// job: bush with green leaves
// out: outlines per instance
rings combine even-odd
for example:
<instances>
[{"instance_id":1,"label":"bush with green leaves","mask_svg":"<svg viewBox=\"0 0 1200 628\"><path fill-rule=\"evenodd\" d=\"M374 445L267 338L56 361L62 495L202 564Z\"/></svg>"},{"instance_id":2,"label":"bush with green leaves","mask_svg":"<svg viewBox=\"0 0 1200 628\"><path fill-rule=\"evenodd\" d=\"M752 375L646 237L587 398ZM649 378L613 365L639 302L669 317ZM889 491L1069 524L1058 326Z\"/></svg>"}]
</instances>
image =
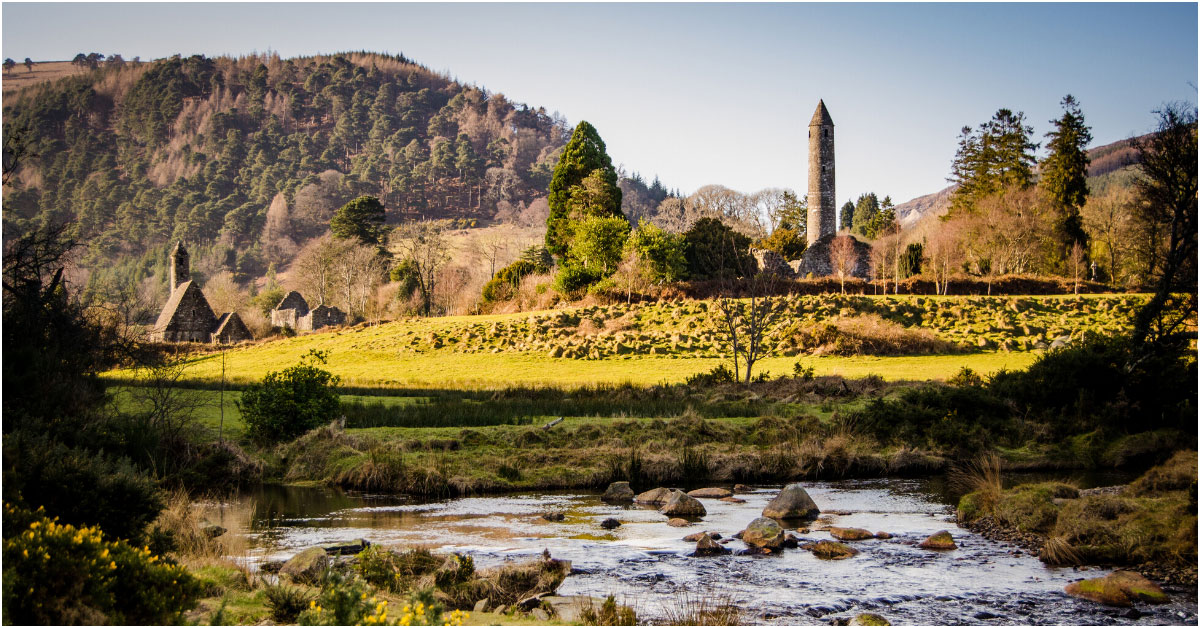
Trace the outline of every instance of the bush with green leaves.
<instances>
[{"instance_id":1,"label":"bush with green leaves","mask_svg":"<svg viewBox=\"0 0 1200 628\"><path fill-rule=\"evenodd\" d=\"M553 288L562 295L572 298L579 296L591 285L602 279L603 275L599 270L583 267L570 261L561 265L553 283Z\"/></svg>"},{"instance_id":2,"label":"bush with green leaves","mask_svg":"<svg viewBox=\"0 0 1200 628\"><path fill-rule=\"evenodd\" d=\"M273 620L283 623L294 623L300 614L309 608L315 597L301 587L278 584L265 588L266 605L271 611Z\"/></svg>"},{"instance_id":3,"label":"bush with green leaves","mask_svg":"<svg viewBox=\"0 0 1200 628\"><path fill-rule=\"evenodd\" d=\"M245 388L239 404L250 437L261 443L273 443L292 439L310 430L330 422L337 417L340 407L340 399L336 389L341 379L319 366L326 363L328 351L310 350L297 365L278 371L268 373L261 383Z\"/></svg>"},{"instance_id":4,"label":"bush with green leaves","mask_svg":"<svg viewBox=\"0 0 1200 628\"><path fill-rule=\"evenodd\" d=\"M736 231L715 218L700 218L684 235L687 243L686 256L689 275L694 279L714 279L744 276L757 270L757 264L749 252L750 238Z\"/></svg>"},{"instance_id":5,"label":"bush with green leaves","mask_svg":"<svg viewBox=\"0 0 1200 628\"><path fill-rule=\"evenodd\" d=\"M644 267L647 279L656 284L670 283L682 280L687 276L686 240L682 235L671 233L651 223L643 221L630 235L625 247L626 255L634 254Z\"/></svg>"},{"instance_id":6,"label":"bush with green leaves","mask_svg":"<svg viewBox=\"0 0 1200 628\"><path fill-rule=\"evenodd\" d=\"M519 259L498 271L495 276L485 284L482 290L482 296L485 301L492 302L505 301L512 297L524 277L537 272L546 272L533 263L523 259Z\"/></svg>"},{"instance_id":7,"label":"bush with green leaves","mask_svg":"<svg viewBox=\"0 0 1200 628\"><path fill-rule=\"evenodd\" d=\"M45 510L31 511L6 503L4 507L3 587L3 620L5 624L116 624L139 625L180 623L184 612L194 607L201 594L201 585L185 569L168 558L154 554L147 548L137 548L121 540L108 540L100 528L65 525L46 517Z\"/></svg>"},{"instance_id":8,"label":"bush with green leaves","mask_svg":"<svg viewBox=\"0 0 1200 628\"><path fill-rule=\"evenodd\" d=\"M803 235L798 230L784 227L779 227L768 236L759 241L755 246L778 253L784 260L796 260L802 257L807 244Z\"/></svg>"}]
</instances>

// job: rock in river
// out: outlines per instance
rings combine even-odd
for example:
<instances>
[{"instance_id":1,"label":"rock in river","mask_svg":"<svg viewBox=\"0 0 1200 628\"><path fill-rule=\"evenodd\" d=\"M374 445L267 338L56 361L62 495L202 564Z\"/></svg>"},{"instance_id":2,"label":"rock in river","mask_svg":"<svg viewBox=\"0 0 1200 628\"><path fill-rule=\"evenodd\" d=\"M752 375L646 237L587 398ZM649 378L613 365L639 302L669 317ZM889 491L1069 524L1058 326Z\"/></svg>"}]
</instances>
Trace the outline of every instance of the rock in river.
<instances>
[{"instance_id":1,"label":"rock in river","mask_svg":"<svg viewBox=\"0 0 1200 628\"><path fill-rule=\"evenodd\" d=\"M803 487L798 483L793 483L784 487L780 492L763 510L763 516L775 519L799 519L814 518L821 512Z\"/></svg>"},{"instance_id":2,"label":"rock in river","mask_svg":"<svg viewBox=\"0 0 1200 628\"><path fill-rule=\"evenodd\" d=\"M667 523L670 527L686 527L692 524L685 519L679 518L670 518Z\"/></svg>"},{"instance_id":3,"label":"rock in river","mask_svg":"<svg viewBox=\"0 0 1200 628\"><path fill-rule=\"evenodd\" d=\"M613 518L608 518L601 522L600 526L605 529L610 530L614 529L622 525L619 521Z\"/></svg>"},{"instance_id":4,"label":"rock in river","mask_svg":"<svg viewBox=\"0 0 1200 628\"><path fill-rule=\"evenodd\" d=\"M920 543L919 547L923 549L938 550L955 550L957 547L951 535L948 531L942 530L930 536Z\"/></svg>"},{"instance_id":5,"label":"rock in river","mask_svg":"<svg viewBox=\"0 0 1200 628\"><path fill-rule=\"evenodd\" d=\"M636 496L635 501L640 504L657 505L665 504L669 499L672 493L671 489L659 487L642 493Z\"/></svg>"},{"instance_id":6,"label":"rock in river","mask_svg":"<svg viewBox=\"0 0 1200 628\"><path fill-rule=\"evenodd\" d=\"M891 626L890 622L885 618L877 614L871 613L860 613L850 620L847 625L852 626Z\"/></svg>"},{"instance_id":7,"label":"rock in river","mask_svg":"<svg viewBox=\"0 0 1200 628\"><path fill-rule=\"evenodd\" d=\"M1169 602L1169 598L1157 585L1139 574L1127 571L1116 571L1102 578L1088 579L1070 583L1064 588L1067 594L1111 606L1130 607L1135 600L1156 604Z\"/></svg>"},{"instance_id":8,"label":"rock in river","mask_svg":"<svg viewBox=\"0 0 1200 628\"><path fill-rule=\"evenodd\" d=\"M711 498L718 499L727 498L732 496L732 492L727 489L719 488L702 488L689 491L687 494L692 497L697 498Z\"/></svg>"},{"instance_id":9,"label":"rock in river","mask_svg":"<svg viewBox=\"0 0 1200 628\"><path fill-rule=\"evenodd\" d=\"M838 542L822 540L806 548L818 558L829 560L839 560L849 558L859 553L857 550Z\"/></svg>"},{"instance_id":10,"label":"rock in river","mask_svg":"<svg viewBox=\"0 0 1200 628\"><path fill-rule=\"evenodd\" d=\"M635 495L630 487L629 482L622 481L611 483L601 498L603 502L612 503L627 503L631 502L635 499Z\"/></svg>"},{"instance_id":11,"label":"rock in river","mask_svg":"<svg viewBox=\"0 0 1200 628\"><path fill-rule=\"evenodd\" d=\"M710 535L706 533L697 541L696 549L692 556L700 557L722 555L729 554L730 550L722 546Z\"/></svg>"},{"instance_id":12,"label":"rock in river","mask_svg":"<svg viewBox=\"0 0 1200 628\"><path fill-rule=\"evenodd\" d=\"M858 541L875 538L875 535L867 530L859 528L852 528L830 527L829 532L834 538L840 541Z\"/></svg>"},{"instance_id":13,"label":"rock in river","mask_svg":"<svg viewBox=\"0 0 1200 628\"><path fill-rule=\"evenodd\" d=\"M689 542L698 542L703 536L708 535L715 540L720 540L723 536L719 533L705 531L688 535L683 538L684 541Z\"/></svg>"},{"instance_id":14,"label":"rock in river","mask_svg":"<svg viewBox=\"0 0 1200 628\"><path fill-rule=\"evenodd\" d=\"M696 499L681 491L673 491L668 502L659 510L664 514L673 517L692 517L703 516L707 514L705 507Z\"/></svg>"},{"instance_id":15,"label":"rock in river","mask_svg":"<svg viewBox=\"0 0 1200 628\"><path fill-rule=\"evenodd\" d=\"M328 564L327 554L323 548L314 547L305 550L295 555L282 566L279 571L280 575L288 576L296 582L312 584L316 582L322 572Z\"/></svg>"},{"instance_id":16,"label":"rock in river","mask_svg":"<svg viewBox=\"0 0 1200 628\"><path fill-rule=\"evenodd\" d=\"M785 540L784 531L776 520L765 517L759 517L752 521L742 533L741 540L752 547L775 549L780 549L783 545Z\"/></svg>"}]
</instances>

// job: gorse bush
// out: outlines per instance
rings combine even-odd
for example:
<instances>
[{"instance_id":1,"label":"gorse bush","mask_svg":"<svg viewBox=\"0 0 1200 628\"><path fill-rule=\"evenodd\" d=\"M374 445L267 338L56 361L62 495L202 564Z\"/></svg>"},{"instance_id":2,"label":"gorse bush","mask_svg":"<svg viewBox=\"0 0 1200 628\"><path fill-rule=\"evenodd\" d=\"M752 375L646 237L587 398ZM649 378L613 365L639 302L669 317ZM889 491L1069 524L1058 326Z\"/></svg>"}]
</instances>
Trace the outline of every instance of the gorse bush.
<instances>
[{"instance_id":1,"label":"gorse bush","mask_svg":"<svg viewBox=\"0 0 1200 628\"><path fill-rule=\"evenodd\" d=\"M4 515L3 584L3 619L6 624L164 624L180 622L183 612L195 606L200 594L200 585L183 567L144 548L136 548L123 541L108 541L99 528L64 525L45 517L43 510L32 512L6 503Z\"/></svg>"},{"instance_id":2,"label":"gorse bush","mask_svg":"<svg viewBox=\"0 0 1200 628\"><path fill-rule=\"evenodd\" d=\"M548 272L548 268L523 259L519 259L498 271L495 276L485 284L482 290L482 296L485 301L496 302L510 299L516 292L520 285L521 280L526 276L532 274L540 274Z\"/></svg>"},{"instance_id":3,"label":"gorse bush","mask_svg":"<svg viewBox=\"0 0 1200 628\"><path fill-rule=\"evenodd\" d=\"M337 417L341 405L337 391L340 378L317 366L326 364L327 352L310 350L298 364L280 371L268 373L261 384L246 387L238 404L247 426L247 433L256 441L270 443L292 439L307 431L328 423Z\"/></svg>"},{"instance_id":4,"label":"gorse bush","mask_svg":"<svg viewBox=\"0 0 1200 628\"><path fill-rule=\"evenodd\" d=\"M278 622L285 623L295 622L301 613L309 608L315 597L300 587L294 587L281 584L267 587L264 592L267 605L271 612L272 618Z\"/></svg>"}]
</instances>

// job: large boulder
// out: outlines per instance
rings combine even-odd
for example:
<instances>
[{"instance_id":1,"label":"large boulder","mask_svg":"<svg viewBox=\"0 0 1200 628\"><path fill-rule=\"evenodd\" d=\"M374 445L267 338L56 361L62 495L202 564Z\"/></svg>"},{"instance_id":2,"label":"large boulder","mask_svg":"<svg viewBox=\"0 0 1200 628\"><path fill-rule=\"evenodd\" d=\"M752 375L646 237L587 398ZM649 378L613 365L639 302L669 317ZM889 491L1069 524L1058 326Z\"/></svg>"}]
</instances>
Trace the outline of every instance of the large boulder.
<instances>
[{"instance_id":1,"label":"large boulder","mask_svg":"<svg viewBox=\"0 0 1200 628\"><path fill-rule=\"evenodd\" d=\"M928 537L920 543L919 547L923 549L936 550L953 550L957 549L952 536L948 531L942 530Z\"/></svg>"},{"instance_id":2,"label":"large boulder","mask_svg":"<svg viewBox=\"0 0 1200 628\"><path fill-rule=\"evenodd\" d=\"M635 497L635 501L640 504L655 505L660 505L664 504L669 500L672 493L672 489L659 487L639 494Z\"/></svg>"},{"instance_id":3,"label":"large boulder","mask_svg":"<svg viewBox=\"0 0 1200 628\"><path fill-rule=\"evenodd\" d=\"M729 554L731 551L721 545L709 534L705 533L697 542L695 552L691 555L699 557L713 556Z\"/></svg>"},{"instance_id":4,"label":"large boulder","mask_svg":"<svg viewBox=\"0 0 1200 628\"><path fill-rule=\"evenodd\" d=\"M322 572L329 564L328 556L322 547L314 547L305 550L295 555L281 566L278 574L289 577L294 581L300 583L315 584L319 579Z\"/></svg>"},{"instance_id":5,"label":"large boulder","mask_svg":"<svg viewBox=\"0 0 1200 628\"><path fill-rule=\"evenodd\" d=\"M727 489L719 488L702 488L689 491L687 494L692 497L699 498L711 498L718 499L727 498L732 496L732 492Z\"/></svg>"},{"instance_id":6,"label":"large boulder","mask_svg":"<svg viewBox=\"0 0 1200 628\"><path fill-rule=\"evenodd\" d=\"M782 548L785 541L785 534L783 529L776 520L765 517L760 517L752 521L742 533L741 540L748 545L759 548L765 548L775 550Z\"/></svg>"},{"instance_id":7,"label":"large boulder","mask_svg":"<svg viewBox=\"0 0 1200 628\"><path fill-rule=\"evenodd\" d=\"M860 613L850 620L847 625L852 626L891 626L890 622L885 618L877 614L871 613Z\"/></svg>"},{"instance_id":8,"label":"large boulder","mask_svg":"<svg viewBox=\"0 0 1200 628\"><path fill-rule=\"evenodd\" d=\"M668 501L659 511L671 517L694 517L703 516L707 514L705 507L696 499L681 491L674 491Z\"/></svg>"},{"instance_id":9,"label":"large boulder","mask_svg":"<svg viewBox=\"0 0 1200 628\"><path fill-rule=\"evenodd\" d=\"M831 536L840 541L858 541L875 538L875 535L865 529L855 528L830 527L829 530Z\"/></svg>"},{"instance_id":10,"label":"large boulder","mask_svg":"<svg viewBox=\"0 0 1200 628\"><path fill-rule=\"evenodd\" d=\"M1102 578L1088 579L1070 583L1065 588L1066 594L1107 605L1121 607L1130 607L1135 600L1156 604L1169 602L1168 596L1155 584L1139 574L1127 571L1117 571Z\"/></svg>"},{"instance_id":11,"label":"large boulder","mask_svg":"<svg viewBox=\"0 0 1200 628\"><path fill-rule=\"evenodd\" d=\"M793 483L784 487L780 492L763 510L763 516L782 520L814 518L821 512L806 491L799 483Z\"/></svg>"},{"instance_id":12,"label":"large boulder","mask_svg":"<svg viewBox=\"0 0 1200 628\"><path fill-rule=\"evenodd\" d=\"M635 500L635 495L630 487L629 482L623 481L611 483L601 498L603 502L614 503L629 503Z\"/></svg>"}]
</instances>

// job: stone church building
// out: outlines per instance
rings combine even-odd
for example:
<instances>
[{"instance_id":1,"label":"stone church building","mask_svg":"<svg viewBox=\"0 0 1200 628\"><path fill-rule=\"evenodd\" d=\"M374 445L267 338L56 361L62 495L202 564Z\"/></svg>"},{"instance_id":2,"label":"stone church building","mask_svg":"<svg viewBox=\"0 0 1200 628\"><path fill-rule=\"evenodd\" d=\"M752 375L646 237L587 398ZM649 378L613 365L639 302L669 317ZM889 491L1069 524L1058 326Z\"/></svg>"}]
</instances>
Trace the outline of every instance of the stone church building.
<instances>
[{"instance_id":1,"label":"stone church building","mask_svg":"<svg viewBox=\"0 0 1200 628\"><path fill-rule=\"evenodd\" d=\"M298 291L290 291L271 312L271 321L273 326L280 327L288 327L296 331L312 331L326 327L344 325L347 317L339 308L320 305L310 310L306 301Z\"/></svg>"},{"instance_id":2,"label":"stone church building","mask_svg":"<svg viewBox=\"0 0 1200 628\"><path fill-rule=\"evenodd\" d=\"M229 344L251 340L253 336L236 312L223 313L219 318L215 315L201 289L190 277L190 259L186 249L180 241L174 248L170 256L169 275L170 295L150 334L151 341L168 342L191 342Z\"/></svg>"}]
</instances>

